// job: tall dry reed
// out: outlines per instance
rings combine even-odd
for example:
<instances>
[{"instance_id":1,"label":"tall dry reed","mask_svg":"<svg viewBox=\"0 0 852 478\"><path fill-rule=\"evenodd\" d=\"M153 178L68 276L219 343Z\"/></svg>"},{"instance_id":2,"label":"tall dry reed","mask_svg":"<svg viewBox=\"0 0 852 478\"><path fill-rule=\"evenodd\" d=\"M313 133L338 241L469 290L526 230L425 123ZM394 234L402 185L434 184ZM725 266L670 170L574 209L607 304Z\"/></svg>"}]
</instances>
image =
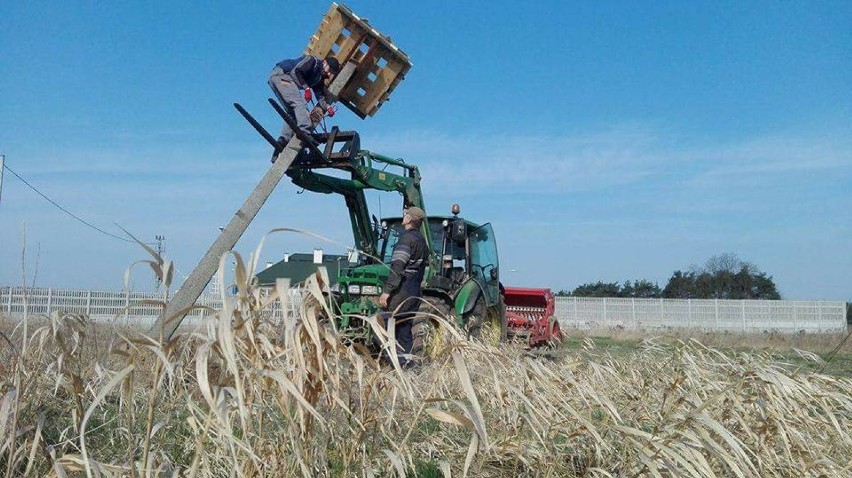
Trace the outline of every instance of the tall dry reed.
<instances>
[{"instance_id":1,"label":"tall dry reed","mask_svg":"<svg viewBox=\"0 0 852 478\"><path fill-rule=\"evenodd\" d=\"M612 357L590 340L553 358L539 357L511 344L498 348L468 341L447 326L443 349L428 365L405 371L395 363L385 366L357 345L345 346L323 319L331 314L316 276L306 281L300 316L275 324L264 311L275 301L287 301L289 284L282 281L270 296L262 294L250 281L251 264L239 260L238 293L199 328L183 331L164 343L142 332L91 325L83 316L60 314L5 330L0 375L0 468L3 476L509 476L736 476L740 477L849 476L852 471L852 380L799 371L767 354L728 354L690 340L664 344L649 340L628 356ZM368 321L387 346L389 337L373 318Z\"/></svg>"}]
</instances>

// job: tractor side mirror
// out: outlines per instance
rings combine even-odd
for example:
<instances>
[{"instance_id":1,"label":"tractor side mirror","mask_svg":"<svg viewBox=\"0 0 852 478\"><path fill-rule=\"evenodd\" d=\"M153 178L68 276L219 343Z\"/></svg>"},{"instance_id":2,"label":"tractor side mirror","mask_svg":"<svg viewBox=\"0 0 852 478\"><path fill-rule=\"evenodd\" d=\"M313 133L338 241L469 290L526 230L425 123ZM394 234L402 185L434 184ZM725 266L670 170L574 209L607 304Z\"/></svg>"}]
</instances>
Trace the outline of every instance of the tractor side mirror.
<instances>
[{"instance_id":1,"label":"tractor side mirror","mask_svg":"<svg viewBox=\"0 0 852 478\"><path fill-rule=\"evenodd\" d=\"M459 244L464 244L467 237L467 226L462 219L457 218L453 220L451 228L451 237L453 241Z\"/></svg>"}]
</instances>

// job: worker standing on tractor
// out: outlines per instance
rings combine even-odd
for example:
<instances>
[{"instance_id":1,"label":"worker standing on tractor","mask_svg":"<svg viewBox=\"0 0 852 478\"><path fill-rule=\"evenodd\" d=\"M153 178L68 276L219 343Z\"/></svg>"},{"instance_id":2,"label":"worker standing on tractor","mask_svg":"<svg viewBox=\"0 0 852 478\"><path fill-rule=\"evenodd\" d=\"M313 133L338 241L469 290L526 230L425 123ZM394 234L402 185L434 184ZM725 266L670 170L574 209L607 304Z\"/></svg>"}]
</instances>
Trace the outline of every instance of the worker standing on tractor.
<instances>
[{"instance_id":1,"label":"worker standing on tractor","mask_svg":"<svg viewBox=\"0 0 852 478\"><path fill-rule=\"evenodd\" d=\"M413 346L412 323L421 301L421 284L428 261L429 253L427 244L419 229L425 218L425 214L422 208L411 206L404 213L402 224L404 228L393 250L389 274L383 285L383 292L379 298L379 305L385 310L382 314L386 326L391 315L395 318L395 334L397 342L397 356L401 366L407 366L409 362L405 355L410 354Z\"/></svg>"},{"instance_id":2,"label":"worker standing on tractor","mask_svg":"<svg viewBox=\"0 0 852 478\"><path fill-rule=\"evenodd\" d=\"M271 88L276 91L284 103L283 107L295 119L298 126L303 132L308 133L316 124L320 122L330 107L326 99L325 80L331 78L340 71L340 63L335 57L329 57L324 60L310 55L305 55L294 59L286 59L278 62L272 71L268 82ZM274 154L272 160L276 159L277 155L293 136L293 131L286 122L278 139L279 145ZM311 89L316 97L318 104L309 114L305 105L312 98Z\"/></svg>"}]
</instances>

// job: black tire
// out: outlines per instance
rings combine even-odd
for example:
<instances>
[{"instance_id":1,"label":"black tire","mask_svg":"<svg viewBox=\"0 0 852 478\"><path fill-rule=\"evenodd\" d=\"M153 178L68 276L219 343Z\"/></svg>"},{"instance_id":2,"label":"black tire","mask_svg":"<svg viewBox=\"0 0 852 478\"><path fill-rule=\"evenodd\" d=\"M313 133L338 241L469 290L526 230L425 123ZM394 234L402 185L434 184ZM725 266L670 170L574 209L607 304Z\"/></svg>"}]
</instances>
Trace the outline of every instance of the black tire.
<instances>
[{"instance_id":1,"label":"black tire","mask_svg":"<svg viewBox=\"0 0 852 478\"><path fill-rule=\"evenodd\" d=\"M473 308L469 312L464 315L464 329L468 337L468 338L479 339L481 336L483 326L485 322L486 312L485 302L482 297L478 297L475 302Z\"/></svg>"},{"instance_id":2,"label":"black tire","mask_svg":"<svg viewBox=\"0 0 852 478\"><path fill-rule=\"evenodd\" d=\"M440 346L439 339L442 325L438 318L439 317L448 321L452 321L451 312L451 306L442 299L435 297L424 297L416 314L412 328L413 342L412 353L422 359L429 358L433 358L439 351Z\"/></svg>"},{"instance_id":3,"label":"black tire","mask_svg":"<svg viewBox=\"0 0 852 478\"><path fill-rule=\"evenodd\" d=\"M481 296L477 298L472 310L464 316L464 325L468 338L478 340L490 345L498 345L502 340L505 333L502 324L502 316L498 307L491 308L487 308L485 298Z\"/></svg>"}]
</instances>

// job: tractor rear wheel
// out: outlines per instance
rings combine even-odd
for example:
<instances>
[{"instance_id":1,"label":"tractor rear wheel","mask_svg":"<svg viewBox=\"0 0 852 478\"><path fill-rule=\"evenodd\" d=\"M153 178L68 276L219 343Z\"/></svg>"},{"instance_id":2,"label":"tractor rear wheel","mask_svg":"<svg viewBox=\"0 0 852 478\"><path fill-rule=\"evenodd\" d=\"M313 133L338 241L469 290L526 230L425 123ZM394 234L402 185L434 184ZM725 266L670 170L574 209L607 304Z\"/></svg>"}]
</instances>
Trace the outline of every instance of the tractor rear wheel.
<instances>
[{"instance_id":1,"label":"tractor rear wheel","mask_svg":"<svg viewBox=\"0 0 852 478\"><path fill-rule=\"evenodd\" d=\"M465 330L469 338L478 340L488 345L497 346L501 341L503 330L501 326L501 316L499 307L487 308L484 297L479 297L470 313L465 315Z\"/></svg>"},{"instance_id":2,"label":"tractor rear wheel","mask_svg":"<svg viewBox=\"0 0 852 478\"><path fill-rule=\"evenodd\" d=\"M451 308L449 304L439 298L433 297L424 297L414 319L414 323L412 327L413 342L412 353L422 359L427 358L431 359L438 355L446 343L445 336L444 323L448 322L452 323Z\"/></svg>"}]
</instances>

